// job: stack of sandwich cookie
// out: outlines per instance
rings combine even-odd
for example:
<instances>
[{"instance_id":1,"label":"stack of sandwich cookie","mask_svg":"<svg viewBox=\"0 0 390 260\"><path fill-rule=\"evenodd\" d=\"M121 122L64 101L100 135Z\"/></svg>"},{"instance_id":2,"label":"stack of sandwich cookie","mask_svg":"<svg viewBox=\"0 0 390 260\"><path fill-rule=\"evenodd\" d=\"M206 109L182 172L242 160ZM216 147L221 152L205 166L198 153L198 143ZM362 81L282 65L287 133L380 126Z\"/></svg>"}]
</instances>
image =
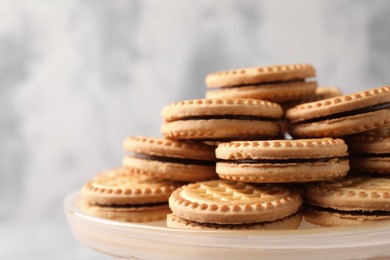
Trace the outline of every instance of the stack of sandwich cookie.
<instances>
[{"instance_id":1,"label":"stack of sandwich cookie","mask_svg":"<svg viewBox=\"0 0 390 260\"><path fill-rule=\"evenodd\" d=\"M291 122L289 131L292 136L297 137L336 137L353 134L390 126L390 86L386 86L365 91L355 94L332 98L319 101L302 104L287 110L286 115L287 119Z\"/></svg>"},{"instance_id":2,"label":"stack of sandwich cookie","mask_svg":"<svg viewBox=\"0 0 390 260\"><path fill-rule=\"evenodd\" d=\"M342 177L346 175L349 169L347 146L342 139L324 138L320 139L281 140L263 141L238 141L219 144L216 150L216 154L218 161L216 171L220 178L234 181L260 183L309 182L323 180L328 180Z\"/></svg>"},{"instance_id":3,"label":"stack of sandwich cookie","mask_svg":"<svg viewBox=\"0 0 390 260\"><path fill-rule=\"evenodd\" d=\"M263 67L237 69L217 72L207 75L205 82L208 88L206 95L207 98L220 98L224 99L241 98L258 99L276 102L282 102L304 98L313 94L318 84L312 78L316 76L314 68L310 65L306 64L294 64L292 65L282 65Z\"/></svg>"},{"instance_id":4,"label":"stack of sandwich cookie","mask_svg":"<svg viewBox=\"0 0 390 260\"><path fill-rule=\"evenodd\" d=\"M390 220L390 179L386 178L360 177L358 176L354 177L350 176L340 180L331 181L308 184L304 186L304 195L305 199L304 216L307 221L317 225L328 226L353 225L377 221Z\"/></svg>"},{"instance_id":5,"label":"stack of sandwich cookie","mask_svg":"<svg viewBox=\"0 0 390 260\"><path fill-rule=\"evenodd\" d=\"M123 158L123 165L131 170L140 174L147 175L157 179L162 179L191 182L218 178L215 172L215 148L201 143L187 142L181 142L159 138L143 137L129 137L124 142L124 150L131 153Z\"/></svg>"},{"instance_id":6,"label":"stack of sandwich cookie","mask_svg":"<svg viewBox=\"0 0 390 260\"><path fill-rule=\"evenodd\" d=\"M298 191L285 185L257 184L248 184L232 182L221 180L213 180L215 181L200 182L184 186L173 192L169 199L169 205L173 213L168 218L167 223L169 227L176 227L202 229L260 229L264 228L269 229L290 229L297 228L301 221L301 214L299 213L302 203L302 199Z\"/></svg>"},{"instance_id":7,"label":"stack of sandwich cookie","mask_svg":"<svg viewBox=\"0 0 390 260\"><path fill-rule=\"evenodd\" d=\"M123 168L107 171L100 174L83 186L81 193L81 209L88 214L99 217L122 221L141 222L145 222L163 220L170 211L167 201L171 193L181 185L174 182L157 180L146 176L142 176Z\"/></svg>"},{"instance_id":8,"label":"stack of sandwich cookie","mask_svg":"<svg viewBox=\"0 0 390 260\"><path fill-rule=\"evenodd\" d=\"M351 136L345 138L348 145L350 157L351 166L351 170L355 172L361 173L378 174L390 174L390 128L383 129L379 129L376 131L372 131Z\"/></svg>"},{"instance_id":9,"label":"stack of sandwich cookie","mask_svg":"<svg viewBox=\"0 0 390 260\"><path fill-rule=\"evenodd\" d=\"M177 140L212 141L246 140L267 139L279 137L281 133L280 125L278 121L282 118L283 112L279 104L260 100L238 99L229 99L225 100L217 99L200 99L198 100L191 100L174 103L164 108L162 114L165 122L161 128L163 135L167 138Z\"/></svg>"}]
</instances>

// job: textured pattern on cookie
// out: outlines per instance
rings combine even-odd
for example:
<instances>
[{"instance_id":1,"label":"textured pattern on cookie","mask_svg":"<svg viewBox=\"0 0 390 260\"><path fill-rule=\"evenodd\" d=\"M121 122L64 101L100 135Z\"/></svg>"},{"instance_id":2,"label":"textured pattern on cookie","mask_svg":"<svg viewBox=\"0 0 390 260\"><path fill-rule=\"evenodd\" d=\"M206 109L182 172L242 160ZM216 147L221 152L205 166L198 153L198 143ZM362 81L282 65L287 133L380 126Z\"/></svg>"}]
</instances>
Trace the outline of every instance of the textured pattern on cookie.
<instances>
[{"instance_id":1,"label":"textured pattern on cookie","mask_svg":"<svg viewBox=\"0 0 390 260\"><path fill-rule=\"evenodd\" d=\"M319 139L309 139L287 140L254 141L239 141L219 144L216 150L216 155L218 159L231 160L256 159L268 159L301 158L329 158L345 156L347 155L347 147L345 143L342 139L324 138Z\"/></svg>"},{"instance_id":2,"label":"textured pattern on cookie","mask_svg":"<svg viewBox=\"0 0 390 260\"><path fill-rule=\"evenodd\" d=\"M235 116L237 120L240 116L261 117L273 119L279 119L283 116L283 111L280 105L268 101L244 99L229 99L225 100L221 99L200 99L196 100L190 100L173 103L165 107L162 112L165 122L169 122L186 119L193 118L206 119L210 117L220 116L228 119L228 116Z\"/></svg>"},{"instance_id":3,"label":"textured pattern on cookie","mask_svg":"<svg viewBox=\"0 0 390 260\"><path fill-rule=\"evenodd\" d=\"M139 137L130 137L126 138L123 145L125 151L127 151L144 154L156 155L166 157L183 158L187 158L203 160L215 160L215 148L211 146L205 145L200 143L186 142L180 142L161 138L157 138L145 137L137 136Z\"/></svg>"},{"instance_id":4,"label":"textured pattern on cookie","mask_svg":"<svg viewBox=\"0 0 390 260\"><path fill-rule=\"evenodd\" d=\"M338 178L346 175L349 169L349 165L347 157L347 147L342 139L323 138L323 139L280 140L268 141L257 141L233 142L220 144L216 150L217 159L222 159L217 162L216 170L220 178L235 181L258 183L277 183L300 182L308 182Z\"/></svg>"},{"instance_id":5,"label":"textured pattern on cookie","mask_svg":"<svg viewBox=\"0 0 390 260\"><path fill-rule=\"evenodd\" d=\"M299 212L290 216L280 219L274 221L249 224L232 224L228 225L207 223L200 223L184 219L172 214L167 215L167 226L173 228L193 229L202 230L269 230L290 229L294 229L298 228L302 220L302 214Z\"/></svg>"},{"instance_id":6,"label":"textured pattern on cookie","mask_svg":"<svg viewBox=\"0 0 390 260\"><path fill-rule=\"evenodd\" d=\"M119 221L134 222L148 222L159 221L165 219L167 214L172 213L167 205L145 206L140 206L136 207L132 206L122 207L116 207L104 206L86 203L82 203L80 207L83 212L96 217L110 219Z\"/></svg>"},{"instance_id":7,"label":"textured pattern on cookie","mask_svg":"<svg viewBox=\"0 0 390 260\"><path fill-rule=\"evenodd\" d=\"M291 215L299 210L302 202L299 192L284 185L256 185L232 182L221 180L202 182L187 185L174 191L169 199L169 205L174 214L185 219L203 223L236 224L241 223L250 223L276 220Z\"/></svg>"},{"instance_id":8,"label":"textured pattern on cookie","mask_svg":"<svg viewBox=\"0 0 390 260\"><path fill-rule=\"evenodd\" d=\"M218 87L239 85L248 84L253 84L266 82L281 81L286 81L300 79L304 79L310 77L314 77L316 73L312 65L306 64L292 64L290 65L280 65L261 67L246 68L222 71L221 71L207 75L205 82L208 87Z\"/></svg>"},{"instance_id":9,"label":"textured pattern on cookie","mask_svg":"<svg viewBox=\"0 0 390 260\"><path fill-rule=\"evenodd\" d=\"M385 154L390 154L390 136L386 137L377 136L369 135L357 135L353 136L350 136L345 139L348 145L350 151L352 151L356 153L362 153Z\"/></svg>"},{"instance_id":10,"label":"textured pattern on cookie","mask_svg":"<svg viewBox=\"0 0 390 260\"><path fill-rule=\"evenodd\" d=\"M295 122L309 119L318 118L323 116L332 115L343 112L348 111L353 111L357 109L367 108L376 105L389 103L390 99L390 86L386 86L369 90L368 90L354 94L327 99L319 101L302 104L290 109L286 112L286 116L290 121Z\"/></svg>"},{"instance_id":11,"label":"textured pattern on cookie","mask_svg":"<svg viewBox=\"0 0 390 260\"><path fill-rule=\"evenodd\" d=\"M390 211L390 179L384 178L372 177L350 176L339 180L315 183L309 184L304 187L304 195L307 203L319 206L332 208L340 210L353 211L353 210L372 211Z\"/></svg>"},{"instance_id":12,"label":"textured pattern on cookie","mask_svg":"<svg viewBox=\"0 0 390 260\"><path fill-rule=\"evenodd\" d=\"M318 101L331 98L337 97L342 95L342 91L339 88L335 87L317 87L314 94L307 97L301 99L288 102L281 104L284 110L291 108L300 104Z\"/></svg>"},{"instance_id":13,"label":"textured pattern on cookie","mask_svg":"<svg viewBox=\"0 0 390 260\"><path fill-rule=\"evenodd\" d=\"M181 184L169 181L157 180L150 177L139 175L125 168L122 168L104 172L98 175L86 184L84 186L81 191L81 196L83 200L91 204L112 205L126 205L152 203L166 202L170 194L177 188L181 186Z\"/></svg>"},{"instance_id":14,"label":"textured pattern on cookie","mask_svg":"<svg viewBox=\"0 0 390 260\"><path fill-rule=\"evenodd\" d=\"M317 82L313 81L308 82L302 81L288 81L286 82L277 82L265 83L254 85L246 85L237 87L217 88L209 88L206 94L206 98L216 98L225 99L238 98L257 99L266 100L274 102L285 102L305 98L310 96L314 94L317 87Z\"/></svg>"},{"instance_id":15,"label":"textured pattern on cookie","mask_svg":"<svg viewBox=\"0 0 390 260\"><path fill-rule=\"evenodd\" d=\"M377 211L372 213L357 211L356 212L350 211L340 211L327 209L318 207L314 207L305 205L304 208L304 214L305 220L313 224L324 226L343 226L358 225L371 222L386 221L390 220L390 213Z\"/></svg>"}]
</instances>

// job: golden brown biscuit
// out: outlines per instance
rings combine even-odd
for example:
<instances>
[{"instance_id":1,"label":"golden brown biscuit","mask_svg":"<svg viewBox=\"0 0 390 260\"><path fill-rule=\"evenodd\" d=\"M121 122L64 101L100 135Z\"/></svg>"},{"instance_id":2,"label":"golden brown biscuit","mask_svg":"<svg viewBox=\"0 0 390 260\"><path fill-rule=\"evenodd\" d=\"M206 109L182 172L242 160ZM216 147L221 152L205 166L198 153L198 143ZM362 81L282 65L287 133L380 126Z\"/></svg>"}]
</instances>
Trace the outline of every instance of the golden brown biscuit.
<instances>
[{"instance_id":1,"label":"golden brown biscuit","mask_svg":"<svg viewBox=\"0 0 390 260\"><path fill-rule=\"evenodd\" d=\"M173 228L193 229L202 230L268 230L291 229L296 229L299 227L302 220L302 212L298 212L284 218L273 221L267 222L263 222L247 224L223 224L201 223L184 219L172 214L167 215L167 226Z\"/></svg>"},{"instance_id":2,"label":"golden brown biscuit","mask_svg":"<svg viewBox=\"0 0 390 260\"><path fill-rule=\"evenodd\" d=\"M185 181L189 182L213 179L217 178L215 171L215 148L201 143L175 141L161 138L141 137L129 137L124 142L124 148L129 154L123 158L123 165L127 167L133 171L143 175L148 175L155 178L179 181Z\"/></svg>"},{"instance_id":3,"label":"golden brown biscuit","mask_svg":"<svg viewBox=\"0 0 390 260\"><path fill-rule=\"evenodd\" d=\"M200 99L198 100L191 100L174 103L164 108L162 114L165 121L161 129L163 134L166 138L178 140L215 141L240 140L266 139L273 138L281 135L281 130L278 120L282 118L283 112L281 108L278 104L260 100L238 99L232 100L210 99Z\"/></svg>"},{"instance_id":4,"label":"golden brown biscuit","mask_svg":"<svg viewBox=\"0 0 390 260\"><path fill-rule=\"evenodd\" d=\"M208 88L206 95L207 98L219 98L223 99L242 98L259 99L280 102L299 99L313 94L317 86L316 81L308 81L305 79L315 77L315 70L310 64L292 64L290 65L280 65L264 67L247 68L216 72L208 75L205 81Z\"/></svg>"},{"instance_id":5,"label":"golden brown biscuit","mask_svg":"<svg viewBox=\"0 0 390 260\"><path fill-rule=\"evenodd\" d=\"M331 225L356 224L360 223L390 219L390 179L386 178L379 178L364 176L351 176L338 180L330 181L308 184L304 186L304 193L305 202L315 207L306 208L304 212L306 220L313 223L327 226Z\"/></svg>"},{"instance_id":6,"label":"golden brown biscuit","mask_svg":"<svg viewBox=\"0 0 390 260\"><path fill-rule=\"evenodd\" d=\"M180 188L173 192L169 199L169 206L175 215L184 219L202 223L227 224L236 224L253 223L278 220L293 214L300 209L302 201L300 194L298 191L285 185L257 184L248 184L232 182L221 180L213 180L215 181L201 182L187 185Z\"/></svg>"},{"instance_id":7,"label":"golden brown biscuit","mask_svg":"<svg viewBox=\"0 0 390 260\"><path fill-rule=\"evenodd\" d=\"M259 141L240 141L219 144L216 150L216 155L219 160L216 169L219 176L224 179L246 182L263 183L307 182L332 179L341 177L346 175L349 169L349 165L347 155L347 147L342 139L324 138L320 139L281 140Z\"/></svg>"},{"instance_id":8,"label":"golden brown biscuit","mask_svg":"<svg viewBox=\"0 0 390 260\"><path fill-rule=\"evenodd\" d=\"M287 119L291 122L289 131L292 136L299 137L327 137L325 136L335 137L353 134L390 126L390 86L386 86L377 88L350 95L332 98L319 101L302 104L287 110L286 115Z\"/></svg>"}]
</instances>

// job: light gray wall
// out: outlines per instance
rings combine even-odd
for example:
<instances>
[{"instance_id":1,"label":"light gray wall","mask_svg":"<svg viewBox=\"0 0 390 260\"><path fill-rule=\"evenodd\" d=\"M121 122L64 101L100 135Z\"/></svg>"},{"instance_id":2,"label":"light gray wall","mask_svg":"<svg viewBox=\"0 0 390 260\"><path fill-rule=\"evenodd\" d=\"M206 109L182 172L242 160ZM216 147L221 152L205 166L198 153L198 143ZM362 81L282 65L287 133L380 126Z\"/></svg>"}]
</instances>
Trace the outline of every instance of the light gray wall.
<instances>
[{"instance_id":1,"label":"light gray wall","mask_svg":"<svg viewBox=\"0 0 390 260\"><path fill-rule=\"evenodd\" d=\"M122 155L122 140L129 135L160 136L160 108L173 101L203 97L205 88L203 81L206 74L216 70L240 67L302 62L312 63L317 68L319 84L340 86L348 93L390 83L390 1L301 1L238 1L195 1L173 0L164 1L96 0L38 1L0 0L0 220L54 220L63 218L62 201L66 194L80 188L82 184L99 171L120 165Z\"/></svg>"}]
</instances>

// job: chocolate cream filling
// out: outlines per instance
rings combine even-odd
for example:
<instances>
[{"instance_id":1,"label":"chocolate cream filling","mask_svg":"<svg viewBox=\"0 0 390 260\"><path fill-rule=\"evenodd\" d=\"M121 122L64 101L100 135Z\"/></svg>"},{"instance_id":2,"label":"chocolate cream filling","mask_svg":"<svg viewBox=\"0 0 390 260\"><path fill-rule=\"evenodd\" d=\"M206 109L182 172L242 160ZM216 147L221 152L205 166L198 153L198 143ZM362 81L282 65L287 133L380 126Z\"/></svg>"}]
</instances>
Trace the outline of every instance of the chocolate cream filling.
<instances>
[{"instance_id":1,"label":"chocolate cream filling","mask_svg":"<svg viewBox=\"0 0 390 260\"><path fill-rule=\"evenodd\" d=\"M263 163L270 164L299 163L314 163L321 162L325 163L334 160L342 161L347 160L347 157L332 157L328 158L302 158L298 159L294 158L288 159L254 159L234 160L218 160L218 162L230 163L241 164L258 164Z\"/></svg>"},{"instance_id":2,"label":"chocolate cream filling","mask_svg":"<svg viewBox=\"0 0 390 260\"><path fill-rule=\"evenodd\" d=\"M296 80L292 80L280 81L282 80L277 81L263 82L259 83L243 84L233 85L218 87L210 87L210 89L208 89L208 91L219 90L235 88L250 87L260 87L268 85L281 84L298 83L313 82L315 81L307 81L304 79L294 79Z\"/></svg>"},{"instance_id":3,"label":"chocolate cream filling","mask_svg":"<svg viewBox=\"0 0 390 260\"><path fill-rule=\"evenodd\" d=\"M151 160L162 162L172 163L185 164L202 165L209 166L213 166L215 165L215 161L211 161L194 159L185 158L169 157L146 154L138 153L133 153L129 155L129 156L140 159Z\"/></svg>"},{"instance_id":4,"label":"chocolate cream filling","mask_svg":"<svg viewBox=\"0 0 390 260\"><path fill-rule=\"evenodd\" d=\"M358 114L362 114L382 110L389 109L390 107L390 102L386 102L388 103L384 103L371 106L352 110L342 112L333 114L305 120L292 122L293 125L298 125L317 122L322 121L340 118L344 117L353 116Z\"/></svg>"},{"instance_id":5,"label":"chocolate cream filling","mask_svg":"<svg viewBox=\"0 0 390 260\"><path fill-rule=\"evenodd\" d=\"M323 211L331 213L348 214L354 216L358 216L363 215L368 216L372 215L373 216L390 216L390 212L384 211L365 211L361 210L351 211L347 211L339 210L331 208L327 208L319 206L308 204L309 205L304 205L304 209L306 207L315 209L316 210Z\"/></svg>"}]
</instances>

